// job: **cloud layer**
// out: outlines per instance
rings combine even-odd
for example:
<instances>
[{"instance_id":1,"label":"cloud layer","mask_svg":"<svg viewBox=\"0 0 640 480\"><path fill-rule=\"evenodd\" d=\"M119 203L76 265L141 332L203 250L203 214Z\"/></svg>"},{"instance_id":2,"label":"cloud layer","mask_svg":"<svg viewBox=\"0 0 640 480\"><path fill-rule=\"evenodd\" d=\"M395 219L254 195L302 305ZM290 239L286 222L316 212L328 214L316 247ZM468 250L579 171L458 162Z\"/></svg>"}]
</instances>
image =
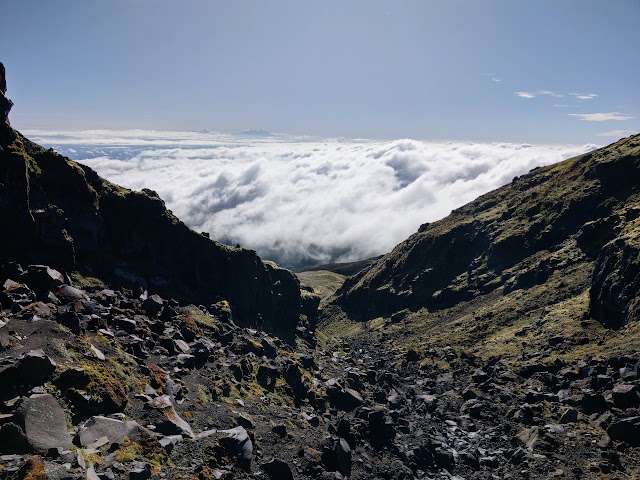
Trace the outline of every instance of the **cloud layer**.
<instances>
[{"instance_id":1,"label":"cloud layer","mask_svg":"<svg viewBox=\"0 0 640 480\"><path fill-rule=\"evenodd\" d=\"M596 146L541 146L507 144L429 143L406 139L387 142L294 139L285 137L250 139L206 133L144 132L92 132L54 133L26 132L34 139L90 166L107 179L133 189L149 188L157 191L176 215L195 230L209 232L212 238L254 249L263 257L296 269L322 263L362 259L387 252L415 231L420 224L446 216L450 211L538 166L553 163L590 150Z\"/></svg>"},{"instance_id":2,"label":"cloud layer","mask_svg":"<svg viewBox=\"0 0 640 480\"><path fill-rule=\"evenodd\" d=\"M608 113L598 113L576 114L567 114L570 116L578 117L582 120L587 121L595 121L599 122L606 121L622 121L627 120L635 118L630 115L617 112L610 112Z\"/></svg>"}]
</instances>

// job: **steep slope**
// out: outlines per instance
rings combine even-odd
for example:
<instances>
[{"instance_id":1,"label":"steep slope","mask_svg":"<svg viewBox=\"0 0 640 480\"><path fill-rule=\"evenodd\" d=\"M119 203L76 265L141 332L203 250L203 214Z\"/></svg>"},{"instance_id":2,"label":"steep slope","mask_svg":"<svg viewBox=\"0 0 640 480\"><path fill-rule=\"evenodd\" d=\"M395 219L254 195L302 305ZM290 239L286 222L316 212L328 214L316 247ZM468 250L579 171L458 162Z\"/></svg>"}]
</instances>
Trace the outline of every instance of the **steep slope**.
<instances>
[{"instance_id":1,"label":"steep slope","mask_svg":"<svg viewBox=\"0 0 640 480\"><path fill-rule=\"evenodd\" d=\"M426 225L369 268L348 279L322 311L317 331L318 344L378 372L373 381L357 391L376 390L373 397L393 420L397 435L393 443L403 464L413 470L414 478L420 478L420 469L433 472L433 464L464 478L639 478L640 474L640 314L640 135L636 135L589 154L535 170L457 210L445 219ZM428 431L429 441L419 435ZM385 384L395 373L396 381Z\"/></svg>"},{"instance_id":2,"label":"steep slope","mask_svg":"<svg viewBox=\"0 0 640 480\"><path fill-rule=\"evenodd\" d=\"M567 292L569 296L583 290L592 283L589 314L606 325L619 327L639 318L638 291L640 188L640 136L636 135L597 151L544 168L539 168L455 211L443 220L421 226L419 231L369 268L348 280L337 293L335 303L353 318L368 319L392 314L405 309L436 311L449 308L496 291L505 294L543 284L557 271L583 270L584 275L569 282L575 291Z\"/></svg>"},{"instance_id":3,"label":"steep slope","mask_svg":"<svg viewBox=\"0 0 640 480\"><path fill-rule=\"evenodd\" d=\"M97 277L186 302L209 305L220 300L229 300L236 322L253 326L260 320L267 329L290 333L295 331L301 312L312 316L313 304L301 298L298 280L293 274L270 263L263 263L254 251L222 245L192 231L165 208L164 202L153 191L134 192L115 185L101 178L91 169L33 143L9 126L8 118L11 102L5 98L6 84L3 66L0 71L0 222L8 227L0 238L0 264L10 260L27 264L42 263L70 272L76 270L85 276Z\"/></svg>"}]
</instances>

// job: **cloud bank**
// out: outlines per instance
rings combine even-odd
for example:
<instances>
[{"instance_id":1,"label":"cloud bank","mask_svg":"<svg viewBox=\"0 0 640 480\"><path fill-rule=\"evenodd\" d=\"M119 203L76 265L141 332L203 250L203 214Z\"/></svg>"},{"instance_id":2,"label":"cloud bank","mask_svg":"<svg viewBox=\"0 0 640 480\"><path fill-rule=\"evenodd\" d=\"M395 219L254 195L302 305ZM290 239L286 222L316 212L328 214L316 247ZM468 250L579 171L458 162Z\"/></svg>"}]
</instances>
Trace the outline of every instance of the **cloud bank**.
<instances>
[{"instance_id":1,"label":"cloud bank","mask_svg":"<svg viewBox=\"0 0 640 480\"><path fill-rule=\"evenodd\" d=\"M90 166L107 179L133 189L149 188L158 192L173 212L194 230L210 232L212 238L254 249L263 257L295 269L329 262L362 259L387 252L417 230L420 224L444 217L452 210L538 166L552 163L592 150L595 146L551 146L506 144L430 143L406 139L386 142L331 140L324 141L281 137L242 141L237 137L203 133L134 132L78 132L68 133L26 132L34 139Z\"/></svg>"}]
</instances>

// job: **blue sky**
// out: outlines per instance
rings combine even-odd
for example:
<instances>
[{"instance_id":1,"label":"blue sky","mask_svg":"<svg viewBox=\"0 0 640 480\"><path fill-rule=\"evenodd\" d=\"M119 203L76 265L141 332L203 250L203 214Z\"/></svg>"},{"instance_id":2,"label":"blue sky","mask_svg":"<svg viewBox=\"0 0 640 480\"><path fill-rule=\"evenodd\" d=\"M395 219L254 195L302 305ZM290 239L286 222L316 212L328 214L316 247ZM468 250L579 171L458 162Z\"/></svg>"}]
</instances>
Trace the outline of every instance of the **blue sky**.
<instances>
[{"instance_id":1,"label":"blue sky","mask_svg":"<svg viewBox=\"0 0 640 480\"><path fill-rule=\"evenodd\" d=\"M388 139L399 138L547 143L608 143L640 129L640 1L636 0L485 0L390 0L311 1L113 0L108 1L64 0L53 2L22 0L4 3L0 24L0 60L7 66L9 96L16 103L10 119L16 128L67 129L148 129L237 131L254 128L297 134Z\"/></svg>"}]
</instances>

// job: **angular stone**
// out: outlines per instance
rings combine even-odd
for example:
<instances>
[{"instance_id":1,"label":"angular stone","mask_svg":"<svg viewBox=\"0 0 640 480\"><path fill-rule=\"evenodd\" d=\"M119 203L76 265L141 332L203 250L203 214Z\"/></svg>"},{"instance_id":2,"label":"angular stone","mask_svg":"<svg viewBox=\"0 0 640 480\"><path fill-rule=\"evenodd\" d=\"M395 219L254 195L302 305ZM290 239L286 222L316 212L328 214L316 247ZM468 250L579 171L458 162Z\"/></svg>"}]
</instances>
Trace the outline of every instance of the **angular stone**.
<instances>
[{"instance_id":1,"label":"angular stone","mask_svg":"<svg viewBox=\"0 0 640 480\"><path fill-rule=\"evenodd\" d=\"M71 302L87 300L89 299L85 292L77 288L66 285L59 285L54 292L57 298L64 301Z\"/></svg>"},{"instance_id":2,"label":"angular stone","mask_svg":"<svg viewBox=\"0 0 640 480\"><path fill-rule=\"evenodd\" d=\"M60 272L44 265L29 265L26 272L20 276L20 280L27 284L27 285L39 295L44 295L47 291L54 290L59 286L65 283L65 278Z\"/></svg>"},{"instance_id":3,"label":"angular stone","mask_svg":"<svg viewBox=\"0 0 640 480\"><path fill-rule=\"evenodd\" d=\"M292 471L290 466L285 462L276 458L271 461L263 464L259 467L273 480L292 480L294 479Z\"/></svg>"},{"instance_id":4,"label":"angular stone","mask_svg":"<svg viewBox=\"0 0 640 480\"><path fill-rule=\"evenodd\" d=\"M71 367L61 373L55 383L62 390L66 390L70 388L74 388L84 390L91 380L89 376L83 368L79 367Z\"/></svg>"},{"instance_id":5,"label":"angular stone","mask_svg":"<svg viewBox=\"0 0 640 480\"><path fill-rule=\"evenodd\" d=\"M476 383L482 383L488 380L489 377L487 373L481 369L477 369L471 376L472 380Z\"/></svg>"},{"instance_id":6,"label":"angular stone","mask_svg":"<svg viewBox=\"0 0 640 480\"><path fill-rule=\"evenodd\" d=\"M160 445L164 448L168 455L170 454L175 446L180 443L184 441L183 435L171 435L163 437L159 441ZM197 438L201 438L199 435Z\"/></svg>"},{"instance_id":7,"label":"angular stone","mask_svg":"<svg viewBox=\"0 0 640 480\"><path fill-rule=\"evenodd\" d=\"M176 349L185 354L189 353L191 349L187 343L183 340L177 339L178 340L174 340L174 342Z\"/></svg>"},{"instance_id":8,"label":"angular stone","mask_svg":"<svg viewBox=\"0 0 640 480\"><path fill-rule=\"evenodd\" d=\"M347 441L343 438L339 438L335 445L334 450L336 461L340 472L346 477L350 477L352 468L352 458L351 449Z\"/></svg>"},{"instance_id":9,"label":"angular stone","mask_svg":"<svg viewBox=\"0 0 640 480\"><path fill-rule=\"evenodd\" d=\"M129 480L147 480L152 477L152 472L151 465L145 462L136 462L133 469L129 473Z\"/></svg>"},{"instance_id":10,"label":"angular stone","mask_svg":"<svg viewBox=\"0 0 640 480\"><path fill-rule=\"evenodd\" d=\"M105 361L106 359L105 355L96 347L93 344L92 346L91 344L90 349L94 357L101 361Z\"/></svg>"},{"instance_id":11,"label":"angular stone","mask_svg":"<svg viewBox=\"0 0 640 480\"><path fill-rule=\"evenodd\" d=\"M17 381L23 385L34 386L43 385L55 372L56 366L55 362L45 355L42 349L29 351L21 357L16 368Z\"/></svg>"},{"instance_id":12,"label":"angular stone","mask_svg":"<svg viewBox=\"0 0 640 480\"><path fill-rule=\"evenodd\" d=\"M227 437L223 437L219 442L228 452L235 456L238 466L245 469L249 469L253 456L253 444L246 430L243 427L239 426L234 428L226 430L221 430L220 433L225 433Z\"/></svg>"},{"instance_id":13,"label":"angular stone","mask_svg":"<svg viewBox=\"0 0 640 480\"><path fill-rule=\"evenodd\" d=\"M32 452L32 448L27 439L23 430L17 424L10 422L0 425L0 452L7 454L13 453L20 454Z\"/></svg>"},{"instance_id":14,"label":"angular stone","mask_svg":"<svg viewBox=\"0 0 640 480\"><path fill-rule=\"evenodd\" d=\"M582 398L581 403L582 407L586 413L590 414L593 413L599 413L608 409L607 404L604 396L598 393L585 393Z\"/></svg>"},{"instance_id":15,"label":"angular stone","mask_svg":"<svg viewBox=\"0 0 640 480\"><path fill-rule=\"evenodd\" d=\"M162 298L155 294L148 297L142 304L142 308L149 317L153 317L157 315L164 306L164 302Z\"/></svg>"},{"instance_id":16,"label":"angular stone","mask_svg":"<svg viewBox=\"0 0 640 480\"><path fill-rule=\"evenodd\" d=\"M570 423L574 423L577 422L578 416L578 411L573 408L567 408L562 415L559 421L562 424Z\"/></svg>"},{"instance_id":17,"label":"angular stone","mask_svg":"<svg viewBox=\"0 0 640 480\"><path fill-rule=\"evenodd\" d=\"M25 432L28 441L35 451L45 453L51 449L61 448L66 450L72 446L71 439L67 428L65 414L62 408L56 399L51 394L34 394L25 400L21 408L21 413L24 420Z\"/></svg>"},{"instance_id":18,"label":"angular stone","mask_svg":"<svg viewBox=\"0 0 640 480\"><path fill-rule=\"evenodd\" d=\"M623 409L632 408L637 408L640 404L640 398L638 395L636 387L630 384L616 384L612 391L612 396L614 404L619 408Z\"/></svg>"},{"instance_id":19,"label":"angular stone","mask_svg":"<svg viewBox=\"0 0 640 480\"><path fill-rule=\"evenodd\" d=\"M55 319L59 324L67 328L76 334L80 334L82 330L81 317L74 311L66 311L59 314Z\"/></svg>"},{"instance_id":20,"label":"angular stone","mask_svg":"<svg viewBox=\"0 0 640 480\"><path fill-rule=\"evenodd\" d=\"M109 443L123 444L125 437L130 437L138 431L139 425L134 421L129 421L123 422L119 420L101 416L95 416L86 421L80 428L77 436L77 440L82 447L86 447L102 437L106 437Z\"/></svg>"},{"instance_id":21,"label":"angular stone","mask_svg":"<svg viewBox=\"0 0 640 480\"><path fill-rule=\"evenodd\" d=\"M349 388L342 389L336 385L327 389L327 393L330 399L339 410L352 411L361 406L365 405L365 401L359 393L354 390Z\"/></svg>"},{"instance_id":22,"label":"angular stone","mask_svg":"<svg viewBox=\"0 0 640 480\"><path fill-rule=\"evenodd\" d=\"M181 435L185 437L194 438L196 437L189 424L178 415L174 408L170 398L168 395L163 395L151 400L148 404L149 407L161 413L159 420L158 418L155 423L157 431L165 435Z\"/></svg>"},{"instance_id":23,"label":"angular stone","mask_svg":"<svg viewBox=\"0 0 640 480\"><path fill-rule=\"evenodd\" d=\"M195 367L200 368L206 364L211 354L215 349L215 346L212 341L207 338L203 337L196 342L193 347L193 352L195 359Z\"/></svg>"},{"instance_id":24,"label":"angular stone","mask_svg":"<svg viewBox=\"0 0 640 480\"><path fill-rule=\"evenodd\" d=\"M626 443L632 446L640 446L640 416L630 417L613 423L607 428L607 433L611 439Z\"/></svg>"}]
</instances>

